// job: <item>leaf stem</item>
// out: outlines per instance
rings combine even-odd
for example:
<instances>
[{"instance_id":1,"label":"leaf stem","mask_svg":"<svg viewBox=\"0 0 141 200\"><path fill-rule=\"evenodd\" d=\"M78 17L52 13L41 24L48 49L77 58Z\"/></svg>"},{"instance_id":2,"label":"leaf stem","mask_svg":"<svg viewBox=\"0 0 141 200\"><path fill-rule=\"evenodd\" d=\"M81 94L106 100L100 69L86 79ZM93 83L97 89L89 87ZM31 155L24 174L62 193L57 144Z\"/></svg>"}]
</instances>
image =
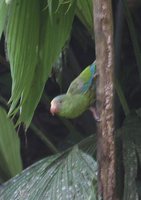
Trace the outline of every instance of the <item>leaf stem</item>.
<instances>
[{"instance_id":1,"label":"leaf stem","mask_svg":"<svg viewBox=\"0 0 141 200\"><path fill-rule=\"evenodd\" d=\"M36 126L32 123L30 126L30 127L34 132L47 146L47 148L48 146L50 150L54 153L58 153L59 151L53 144L43 133L40 129L36 128L38 127Z\"/></svg>"}]
</instances>

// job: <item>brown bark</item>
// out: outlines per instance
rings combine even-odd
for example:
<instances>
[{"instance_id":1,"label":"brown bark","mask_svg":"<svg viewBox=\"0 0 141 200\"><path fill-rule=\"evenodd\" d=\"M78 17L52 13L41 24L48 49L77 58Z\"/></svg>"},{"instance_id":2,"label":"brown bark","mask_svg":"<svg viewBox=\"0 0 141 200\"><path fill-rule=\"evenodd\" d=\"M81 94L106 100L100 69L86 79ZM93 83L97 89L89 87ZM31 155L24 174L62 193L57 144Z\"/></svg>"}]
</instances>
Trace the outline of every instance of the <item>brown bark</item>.
<instances>
[{"instance_id":1,"label":"brown bark","mask_svg":"<svg viewBox=\"0 0 141 200\"><path fill-rule=\"evenodd\" d=\"M97 153L99 165L99 190L104 200L112 200L116 199L115 190L115 155L114 130L114 121L113 98L113 72L114 62L113 27L112 9L111 0L94 0L94 31L95 35L96 53L96 57L97 71L99 75L99 78L97 86L97 108L100 113L100 122L98 126L98 148Z\"/></svg>"}]
</instances>

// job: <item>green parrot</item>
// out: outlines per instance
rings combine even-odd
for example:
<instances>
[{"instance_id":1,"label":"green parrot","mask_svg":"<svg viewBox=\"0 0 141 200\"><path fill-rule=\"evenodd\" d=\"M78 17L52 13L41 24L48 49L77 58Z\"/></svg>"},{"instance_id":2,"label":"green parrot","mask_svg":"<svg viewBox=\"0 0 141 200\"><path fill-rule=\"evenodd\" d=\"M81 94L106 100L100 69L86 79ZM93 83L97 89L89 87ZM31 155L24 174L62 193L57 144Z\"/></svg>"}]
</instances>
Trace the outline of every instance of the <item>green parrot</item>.
<instances>
[{"instance_id":1,"label":"green parrot","mask_svg":"<svg viewBox=\"0 0 141 200\"><path fill-rule=\"evenodd\" d=\"M94 102L95 102L96 98L96 80L97 76L96 69L96 62L93 62L90 66L86 67L80 74L80 75L73 80L68 89L66 94L63 94L58 96L54 98L51 102L50 112L54 115L56 114L56 115L71 119L75 118L79 116L88 109L90 109L92 112L95 119L98 120L97 113L96 115L95 108L91 107Z\"/></svg>"}]
</instances>

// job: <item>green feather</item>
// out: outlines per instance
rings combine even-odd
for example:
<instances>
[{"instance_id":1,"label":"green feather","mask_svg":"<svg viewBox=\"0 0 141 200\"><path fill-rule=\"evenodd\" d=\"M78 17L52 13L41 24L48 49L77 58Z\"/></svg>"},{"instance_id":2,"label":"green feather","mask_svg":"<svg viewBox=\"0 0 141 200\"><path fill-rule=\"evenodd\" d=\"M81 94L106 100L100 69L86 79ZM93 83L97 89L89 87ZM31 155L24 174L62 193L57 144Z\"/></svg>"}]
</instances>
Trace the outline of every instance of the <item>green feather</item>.
<instances>
[{"instance_id":1,"label":"green feather","mask_svg":"<svg viewBox=\"0 0 141 200\"><path fill-rule=\"evenodd\" d=\"M60 105L58 115L66 118L71 118L69 119L75 118L82 114L88 107L88 98L85 96L78 94L73 95L73 96L69 94L65 94L67 95L61 95L60 98L62 99L61 102L61 107Z\"/></svg>"},{"instance_id":2,"label":"green feather","mask_svg":"<svg viewBox=\"0 0 141 200\"><path fill-rule=\"evenodd\" d=\"M68 89L67 93L74 94L82 93L83 89L85 83L89 81L91 78L92 74L90 70L90 66L87 67L82 71L78 77L73 80Z\"/></svg>"}]
</instances>

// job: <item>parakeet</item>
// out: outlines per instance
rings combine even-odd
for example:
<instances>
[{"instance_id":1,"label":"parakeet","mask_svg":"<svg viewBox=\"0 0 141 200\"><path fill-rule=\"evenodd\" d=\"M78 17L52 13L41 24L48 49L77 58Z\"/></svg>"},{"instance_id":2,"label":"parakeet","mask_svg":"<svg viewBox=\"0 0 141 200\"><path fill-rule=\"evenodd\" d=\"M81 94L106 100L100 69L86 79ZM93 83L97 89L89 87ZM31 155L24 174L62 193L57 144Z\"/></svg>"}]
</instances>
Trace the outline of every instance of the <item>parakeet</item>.
<instances>
[{"instance_id":1,"label":"parakeet","mask_svg":"<svg viewBox=\"0 0 141 200\"><path fill-rule=\"evenodd\" d=\"M54 115L54 114L67 118L71 119L75 118L79 116L88 109L89 109L91 105L95 102L96 96L96 79L97 75L96 70L96 62L93 62L90 66L86 67L80 74L80 75L73 80L68 89L66 94L63 94L58 96L54 98L51 102L50 112Z\"/></svg>"}]
</instances>

